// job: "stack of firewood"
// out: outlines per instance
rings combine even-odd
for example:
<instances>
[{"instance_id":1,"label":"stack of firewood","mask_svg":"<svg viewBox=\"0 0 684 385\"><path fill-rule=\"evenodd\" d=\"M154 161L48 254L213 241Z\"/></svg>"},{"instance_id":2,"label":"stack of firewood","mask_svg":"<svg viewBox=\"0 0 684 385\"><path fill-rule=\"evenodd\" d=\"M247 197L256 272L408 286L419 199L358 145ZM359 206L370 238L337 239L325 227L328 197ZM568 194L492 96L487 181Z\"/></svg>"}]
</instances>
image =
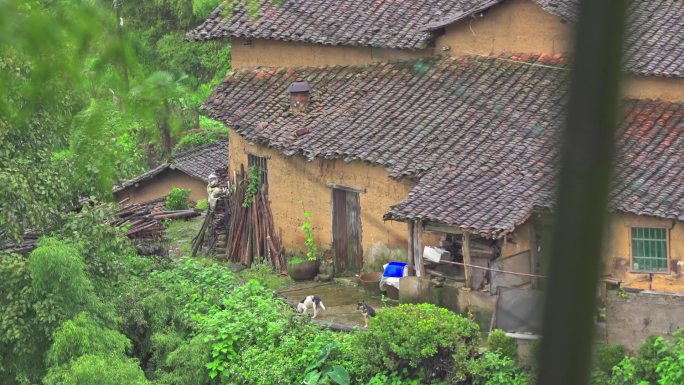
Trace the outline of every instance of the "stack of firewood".
<instances>
[{"instance_id":1,"label":"stack of firewood","mask_svg":"<svg viewBox=\"0 0 684 385\"><path fill-rule=\"evenodd\" d=\"M258 262L263 257L271 267L280 272L286 272L284 249L280 236L275 232L271 207L263 186L254 194L249 205L244 208L245 197L248 192L248 179L243 167L236 176L235 191L231 194L229 205L231 209L227 256L230 261L239 262L245 266L251 266L253 262Z\"/></svg>"},{"instance_id":2,"label":"stack of firewood","mask_svg":"<svg viewBox=\"0 0 684 385\"><path fill-rule=\"evenodd\" d=\"M160 198L148 202L132 204L125 206L115 213L116 219L111 226L120 227L126 224L131 224L127 232L127 236L132 239L148 238L158 239L162 236L164 229L162 221L168 219L192 218L202 214L194 210L164 211L164 198Z\"/></svg>"},{"instance_id":3,"label":"stack of firewood","mask_svg":"<svg viewBox=\"0 0 684 385\"><path fill-rule=\"evenodd\" d=\"M25 233L23 239L22 243L16 243L12 241L8 240L0 240L0 252L13 253L27 254L33 250L37 247L37 242L40 235L35 233Z\"/></svg>"}]
</instances>

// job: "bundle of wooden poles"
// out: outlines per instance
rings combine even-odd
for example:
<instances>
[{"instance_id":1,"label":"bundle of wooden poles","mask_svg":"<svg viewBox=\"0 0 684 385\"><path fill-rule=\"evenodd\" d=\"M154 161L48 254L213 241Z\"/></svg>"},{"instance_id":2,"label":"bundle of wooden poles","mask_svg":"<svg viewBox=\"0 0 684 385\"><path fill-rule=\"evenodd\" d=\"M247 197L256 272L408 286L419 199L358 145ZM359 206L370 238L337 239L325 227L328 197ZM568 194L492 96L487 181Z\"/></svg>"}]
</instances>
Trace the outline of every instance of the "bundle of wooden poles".
<instances>
[{"instance_id":1,"label":"bundle of wooden poles","mask_svg":"<svg viewBox=\"0 0 684 385\"><path fill-rule=\"evenodd\" d=\"M230 205L232 212L230 217L231 221L228 242L227 258L232 261L237 262L249 267L255 262L259 262L262 258L273 268L283 274L286 270L284 248L281 241L282 237L277 234L274 227L272 210L263 186L261 186L251 199L251 203L244 208L245 197L248 193L249 180L243 166L235 179L235 190L230 197Z\"/></svg>"},{"instance_id":2,"label":"bundle of wooden poles","mask_svg":"<svg viewBox=\"0 0 684 385\"><path fill-rule=\"evenodd\" d=\"M16 243L12 241L4 239L0 235L0 252L13 253L27 254L33 250L37 247L37 243L40 235L36 233L29 232L24 234L23 241L20 243Z\"/></svg>"},{"instance_id":3,"label":"bundle of wooden poles","mask_svg":"<svg viewBox=\"0 0 684 385\"><path fill-rule=\"evenodd\" d=\"M165 211L164 206L165 198L159 198L151 201L127 205L115 213L117 219L111 224L115 227L119 227L127 224L131 224L126 236L132 239L145 238L161 238L164 228L162 221L168 219L193 218L202 214L194 210L187 210Z\"/></svg>"}]
</instances>

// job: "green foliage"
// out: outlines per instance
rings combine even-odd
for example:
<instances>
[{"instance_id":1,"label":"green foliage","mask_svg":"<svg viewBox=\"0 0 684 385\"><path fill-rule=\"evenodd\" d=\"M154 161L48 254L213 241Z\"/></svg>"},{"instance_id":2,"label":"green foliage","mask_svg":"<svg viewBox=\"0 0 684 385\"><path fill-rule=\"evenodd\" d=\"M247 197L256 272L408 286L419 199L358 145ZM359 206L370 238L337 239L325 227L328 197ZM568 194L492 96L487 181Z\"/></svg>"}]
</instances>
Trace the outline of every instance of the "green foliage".
<instances>
[{"instance_id":1,"label":"green foliage","mask_svg":"<svg viewBox=\"0 0 684 385\"><path fill-rule=\"evenodd\" d=\"M316 361L311 364L305 369L306 373L304 377L304 382L309 385L323 384L331 381L339 385L349 385L350 381L350 376L346 369L340 365L327 365L325 364L332 351L339 348L338 343L329 343L322 349Z\"/></svg>"},{"instance_id":2,"label":"green foliage","mask_svg":"<svg viewBox=\"0 0 684 385\"><path fill-rule=\"evenodd\" d=\"M189 197L191 193L191 189L184 189L173 187L171 191L167 196L165 206L166 210L185 210L190 208L190 204Z\"/></svg>"},{"instance_id":3,"label":"green foliage","mask_svg":"<svg viewBox=\"0 0 684 385\"><path fill-rule=\"evenodd\" d=\"M489 350L498 354L503 357L507 357L516 362L518 357L517 350L517 345L516 340L506 335L505 331L499 329L495 329L488 335L487 343Z\"/></svg>"},{"instance_id":4,"label":"green foliage","mask_svg":"<svg viewBox=\"0 0 684 385\"><path fill-rule=\"evenodd\" d=\"M612 374L606 383L610 385L647 385L651 384L668 385L681 384L684 379L684 328L672 334L674 340L670 341L662 337L649 337L639 350L638 355L631 357L624 357L612 370Z\"/></svg>"},{"instance_id":5,"label":"green foliage","mask_svg":"<svg viewBox=\"0 0 684 385\"><path fill-rule=\"evenodd\" d=\"M51 370L44 380L44 385L79 385L83 384L112 385L119 385L123 384L132 385L148 385L149 383L146 379L143 372L139 366L137 360L115 356L85 355L80 357L68 365Z\"/></svg>"},{"instance_id":6,"label":"green foliage","mask_svg":"<svg viewBox=\"0 0 684 385\"><path fill-rule=\"evenodd\" d=\"M203 336L195 336L188 340L184 339L182 335L174 333L173 337L166 334L161 333L155 335L153 349L155 353L155 364L157 368L154 375L156 379L155 383L161 385L203 385L208 383L209 379L205 365L210 359L211 346L205 342ZM162 338L164 341L167 345L163 345Z\"/></svg>"},{"instance_id":7,"label":"green foliage","mask_svg":"<svg viewBox=\"0 0 684 385\"><path fill-rule=\"evenodd\" d=\"M258 166L251 166L248 170L248 174L247 176L248 180L248 184L246 188L244 200L241 207L247 208L252 204L254 197L259 190L261 181L261 172Z\"/></svg>"},{"instance_id":8,"label":"green foliage","mask_svg":"<svg viewBox=\"0 0 684 385\"><path fill-rule=\"evenodd\" d=\"M468 360L467 365L467 371L470 378L469 384L476 385L525 385L532 384L530 376L521 371L515 362L510 358L491 351L485 351L481 356Z\"/></svg>"},{"instance_id":9,"label":"green foliage","mask_svg":"<svg viewBox=\"0 0 684 385\"><path fill-rule=\"evenodd\" d=\"M29 256L29 268L32 279L31 283L33 291L40 299L35 303L34 307L41 322L50 331L64 320L72 318L81 311L93 303L93 287L86 273L86 267L78 249L72 245L55 238L44 238L39 241L39 246Z\"/></svg>"},{"instance_id":10,"label":"green foliage","mask_svg":"<svg viewBox=\"0 0 684 385\"><path fill-rule=\"evenodd\" d=\"M195 205L195 209L206 211L208 208L208 200L204 199L201 199L197 201Z\"/></svg>"},{"instance_id":11,"label":"green foliage","mask_svg":"<svg viewBox=\"0 0 684 385\"><path fill-rule=\"evenodd\" d=\"M424 384L423 378L413 379L405 379L400 375L396 373L387 374L383 373L377 373L366 382L365 385L420 385Z\"/></svg>"},{"instance_id":12,"label":"green foliage","mask_svg":"<svg viewBox=\"0 0 684 385\"><path fill-rule=\"evenodd\" d=\"M301 230L303 231L305 239L305 245L307 249L306 256L308 261L315 261L318 257L318 248L315 242L314 238L315 232L312 224L310 219L312 214L308 211L305 211L304 216L305 220L301 226Z\"/></svg>"},{"instance_id":13,"label":"green foliage","mask_svg":"<svg viewBox=\"0 0 684 385\"><path fill-rule=\"evenodd\" d=\"M660 338L655 342L660 351L668 352L658 364L656 371L659 376L658 385L675 385L684 383L684 329L681 329L673 334L674 340L670 341Z\"/></svg>"},{"instance_id":14,"label":"green foliage","mask_svg":"<svg viewBox=\"0 0 684 385\"><path fill-rule=\"evenodd\" d=\"M131 343L127 338L117 331L104 327L96 322L86 313L80 313L75 319L64 322L53 335L53 343L47 355L47 359L50 366L60 366L68 364L79 357L88 354L103 356L111 355L123 357L130 348Z\"/></svg>"},{"instance_id":15,"label":"green foliage","mask_svg":"<svg viewBox=\"0 0 684 385\"><path fill-rule=\"evenodd\" d=\"M231 61L230 55L231 51L230 46L223 41L211 41L199 43L187 41L184 32L180 31L164 35L156 44L157 55L165 71L171 71L177 74L184 74L192 77L193 82L199 84L213 82L222 79L229 70Z\"/></svg>"},{"instance_id":16,"label":"green foliage","mask_svg":"<svg viewBox=\"0 0 684 385\"><path fill-rule=\"evenodd\" d=\"M607 384L610 380L612 374L613 368L619 364L623 359L625 354L624 347L618 344L606 344L598 347L595 353L595 363L591 373L591 383L598 385Z\"/></svg>"},{"instance_id":17,"label":"green foliage","mask_svg":"<svg viewBox=\"0 0 684 385\"><path fill-rule=\"evenodd\" d=\"M378 372L400 372L404 369L409 369L413 375L423 370L427 378L443 377L451 370L461 371L458 364L470 356L478 340L478 325L466 318L434 305L422 304L418 305L406 305L380 310L365 333L356 333L351 340L354 367L350 368L354 376L367 377Z\"/></svg>"},{"instance_id":18,"label":"green foliage","mask_svg":"<svg viewBox=\"0 0 684 385\"><path fill-rule=\"evenodd\" d=\"M227 138L227 129L222 124L205 117L200 117L200 130L190 132L181 138L174 148L174 153L178 153L192 149L199 146L214 143L219 140Z\"/></svg>"},{"instance_id":19,"label":"green foliage","mask_svg":"<svg viewBox=\"0 0 684 385\"><path fill-rule=\"evenodd\" d=\"M111 205L98 205L94 207L85 205L79 213L67 213L60 215L58 223L59 227L53 231L52 235L70 244L77 245L81 254L84 258L87 270L99 295L107 290L106 278L110 278L122 273L126 268L122 261L133 256L135 252L125 234L125 229L113 227L109 224L114 221L113 209Z\"/></svg>"}]
</instances>

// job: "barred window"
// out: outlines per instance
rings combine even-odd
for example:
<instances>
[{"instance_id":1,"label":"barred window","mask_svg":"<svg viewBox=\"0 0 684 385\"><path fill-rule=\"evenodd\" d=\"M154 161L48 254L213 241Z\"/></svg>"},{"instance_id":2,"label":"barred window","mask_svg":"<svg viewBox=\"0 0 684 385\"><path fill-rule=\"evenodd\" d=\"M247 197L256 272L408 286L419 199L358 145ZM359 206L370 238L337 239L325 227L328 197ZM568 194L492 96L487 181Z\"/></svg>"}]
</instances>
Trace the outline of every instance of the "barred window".
<instances>
[{"instance_id":1,"label":"barred window","mask_svg":"<svg viewBox=\"0 0 684 385\"><path fill-rule=\"evenodd\" d=\"M667 230L663 228L655 228L631 227L632 256L632 270L640 272L664 272L668 271L668 255Z\"/></svg>"}]
</instances>

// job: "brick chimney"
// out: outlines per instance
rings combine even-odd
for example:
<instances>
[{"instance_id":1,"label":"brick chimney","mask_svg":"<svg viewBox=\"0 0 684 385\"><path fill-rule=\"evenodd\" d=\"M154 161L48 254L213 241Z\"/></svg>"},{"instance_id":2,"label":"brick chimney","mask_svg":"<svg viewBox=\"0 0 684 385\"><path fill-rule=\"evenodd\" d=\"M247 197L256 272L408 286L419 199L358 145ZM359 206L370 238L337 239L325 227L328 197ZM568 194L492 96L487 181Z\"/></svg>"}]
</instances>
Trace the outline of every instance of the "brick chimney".
<instances>
[{"instance_id":1,"label":"brick chimney","mask_svg":"<svg viewBox=\"0 0 684 385\"><path fill-rule=\"evenodd\" d=\"M307 81L298 81L292 83L287 90L290 96L290 107L292 111L296 111L301 112L305 111L308 106L310 97L310 92L311 88Z\"/></svg>"}]
</instances>

